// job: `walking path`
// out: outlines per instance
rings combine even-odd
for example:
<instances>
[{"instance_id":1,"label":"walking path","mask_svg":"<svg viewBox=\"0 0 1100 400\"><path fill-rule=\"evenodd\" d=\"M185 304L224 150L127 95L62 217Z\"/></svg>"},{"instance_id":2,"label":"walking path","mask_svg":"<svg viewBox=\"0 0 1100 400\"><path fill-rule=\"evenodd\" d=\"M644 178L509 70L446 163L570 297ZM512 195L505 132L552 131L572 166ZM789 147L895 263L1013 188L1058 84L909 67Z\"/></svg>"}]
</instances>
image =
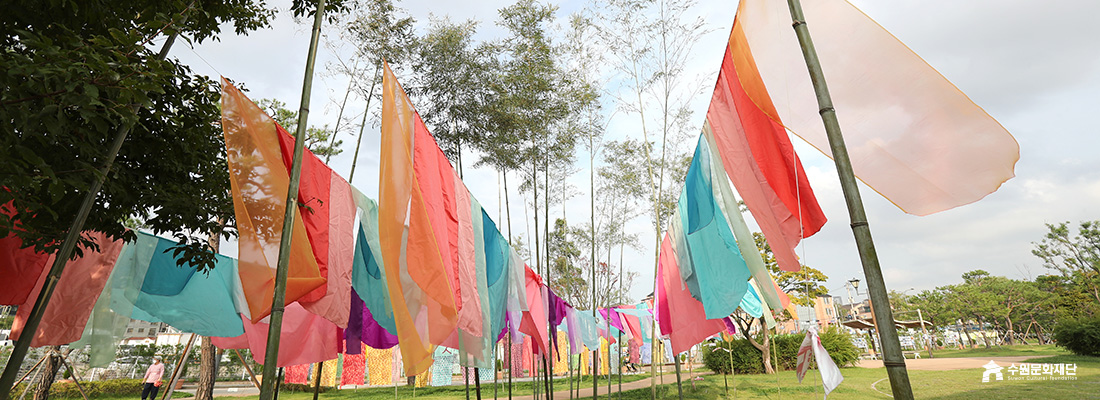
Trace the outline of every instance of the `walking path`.
<instances>
[{"instance_id":1,"label":"walking path","mask_svg":"<svg viewBox=\"0 0 1100 400\"><path fill-rule=\"evenodd\" d=\"M983 357L959 358L905 359L906 368L910 370L922 370L937 371L981 368L985 364L992 360L1001 365L1008 365L1014 363L1021 363L1033 358L1041 357L1043 356L1015 356L1011 357ZM869 368L882 368L884 363L880 360L861 360L857 365L858 367Z\"/></svg>"}]
</instances>

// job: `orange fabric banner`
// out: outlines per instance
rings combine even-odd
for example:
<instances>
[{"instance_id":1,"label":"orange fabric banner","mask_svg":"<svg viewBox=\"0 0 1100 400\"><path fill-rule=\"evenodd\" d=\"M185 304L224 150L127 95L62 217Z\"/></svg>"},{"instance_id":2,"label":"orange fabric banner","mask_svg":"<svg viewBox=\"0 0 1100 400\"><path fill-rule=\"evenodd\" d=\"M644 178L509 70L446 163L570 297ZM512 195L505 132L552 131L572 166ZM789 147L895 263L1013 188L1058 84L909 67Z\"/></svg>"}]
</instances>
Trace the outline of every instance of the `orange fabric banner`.
<instances>
[{"instance_id":1,"label":"orange fabric banner","mask_svg":"<svg viewBox=\"0 0 1100 400\"><path fill-rule=\"evenodd\" d=\"M239 233L239 274L251 321L256 322L270 314L287 195L290 180L280 152L279 136L281 127L227 80L223 78L222 93L222 125L225 138L236 221ZM325 284L327 280L320 273L299 210L295 210L285 303L289 304Z\"/></svg>"},{"instance_id":2,"label":"orange fabric banner","mask_svg":"<svg viewBox=\"0 0 1100 400\"><path fill-rule=\"evenodd\" d=\"M414 131L426 128L387 64L383 76L383 96L381 129L379 201L379 231L382 256L386 274L406 376L415 376L429 368L432 362L431 344L442 344L454 330L457 323L457 313L447 271L438 247L425 202L417 183L412 157Z\"/></svg>"}]
</instances>

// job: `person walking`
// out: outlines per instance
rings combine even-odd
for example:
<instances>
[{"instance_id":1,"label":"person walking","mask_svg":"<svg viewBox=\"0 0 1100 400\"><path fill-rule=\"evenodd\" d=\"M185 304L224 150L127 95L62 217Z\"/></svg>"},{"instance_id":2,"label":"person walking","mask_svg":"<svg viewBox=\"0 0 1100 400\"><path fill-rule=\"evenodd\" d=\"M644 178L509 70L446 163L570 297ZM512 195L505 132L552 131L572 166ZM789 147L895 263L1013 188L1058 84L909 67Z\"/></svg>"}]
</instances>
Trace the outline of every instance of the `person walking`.
<instances>
[{"instance_id":1,"label":"person walking","mask_svg":"<svg viewBox=\"0 0 1100 400\"><path fill-rule=\"evenodd\" d=\"M163 382L161 380L165 370L165 368L160 356L154 356L154 363L146 370L143 380L143 387L141 395L142 400L150 399L155 400L159 389Z\"/></svg>"}]
</instances>

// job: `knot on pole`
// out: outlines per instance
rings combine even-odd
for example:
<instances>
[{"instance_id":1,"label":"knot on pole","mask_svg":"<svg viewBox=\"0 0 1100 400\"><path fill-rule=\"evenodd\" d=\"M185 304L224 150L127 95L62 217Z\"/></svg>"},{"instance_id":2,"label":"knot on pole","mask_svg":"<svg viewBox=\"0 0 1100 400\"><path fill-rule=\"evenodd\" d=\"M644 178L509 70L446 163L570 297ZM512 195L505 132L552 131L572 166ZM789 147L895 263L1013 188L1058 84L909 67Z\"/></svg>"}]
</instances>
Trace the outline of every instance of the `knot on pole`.
<instances>
[{"instance_id":1,"label":"knot on pole","mask_svg":"<svg viewBox=\"0 0 1100 400\"><path fill-rule=\"evenodd\" d=\"M863 226L868 226L868 223L865 221L859 221L857 222L853 222L849 225L853 228L855 228Z\"/></svg>"},{"instance_id":2,"label":"knot on pole","mask_svg":"<svg viewBox=\"0 0 1100 400\"><path fill-rule=\"evenodd\" d=\"M905 361L900 361L884 360L882 364L886 367L905 367L906 365Z\"/></svg>"},{"instance_id":3,"label":"knot on pole","mask_svg":"<svg viewBox=\"0 0 1100 400\"><path fill-rule=\"evenodd\" d=\"M792 24L792 27L796 28L801 25L805 25L807 23L803 20L794 20Z\"/></svg>"},{"instance_id":4,"label":"knot on pole","mask_svg":"<svg viewBox=\"0 0 1100 400\"><path fill-rule=\"evenodd\" d=\"M819 114L822 115L823 115L828 112L835 112L835 110L832 106L828 106L820 109L819 110Z\"/></svg>"}]
</instances>

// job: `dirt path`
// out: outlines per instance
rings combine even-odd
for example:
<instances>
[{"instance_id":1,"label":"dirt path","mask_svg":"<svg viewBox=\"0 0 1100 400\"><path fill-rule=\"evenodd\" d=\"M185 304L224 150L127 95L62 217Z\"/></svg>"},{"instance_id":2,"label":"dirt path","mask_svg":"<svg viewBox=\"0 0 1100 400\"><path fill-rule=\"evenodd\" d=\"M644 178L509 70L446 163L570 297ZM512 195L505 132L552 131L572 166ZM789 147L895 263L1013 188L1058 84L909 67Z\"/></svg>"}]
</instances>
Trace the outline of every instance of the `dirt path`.
<instances>
[{"instance_id":1,"label":"dirt path","mask_svg":"<svg viewBox=\"0 0 1100 400\"><path fill-rule=\"evenodd\" d=\"M1016 356L1012 357L988 357L966 358L944 358L922 359L909 359L905 360L906 368L910 370L924 370L937 371L967 369L980 368L985 364L992 360L1001 365L1009 365L1013 363L1021 363L1033 358L1042 357L1040 356ZM880 360L861 360L857 365L858 367L869 368L882 368L884 363Z\"/></svg>"}]
</instances>

